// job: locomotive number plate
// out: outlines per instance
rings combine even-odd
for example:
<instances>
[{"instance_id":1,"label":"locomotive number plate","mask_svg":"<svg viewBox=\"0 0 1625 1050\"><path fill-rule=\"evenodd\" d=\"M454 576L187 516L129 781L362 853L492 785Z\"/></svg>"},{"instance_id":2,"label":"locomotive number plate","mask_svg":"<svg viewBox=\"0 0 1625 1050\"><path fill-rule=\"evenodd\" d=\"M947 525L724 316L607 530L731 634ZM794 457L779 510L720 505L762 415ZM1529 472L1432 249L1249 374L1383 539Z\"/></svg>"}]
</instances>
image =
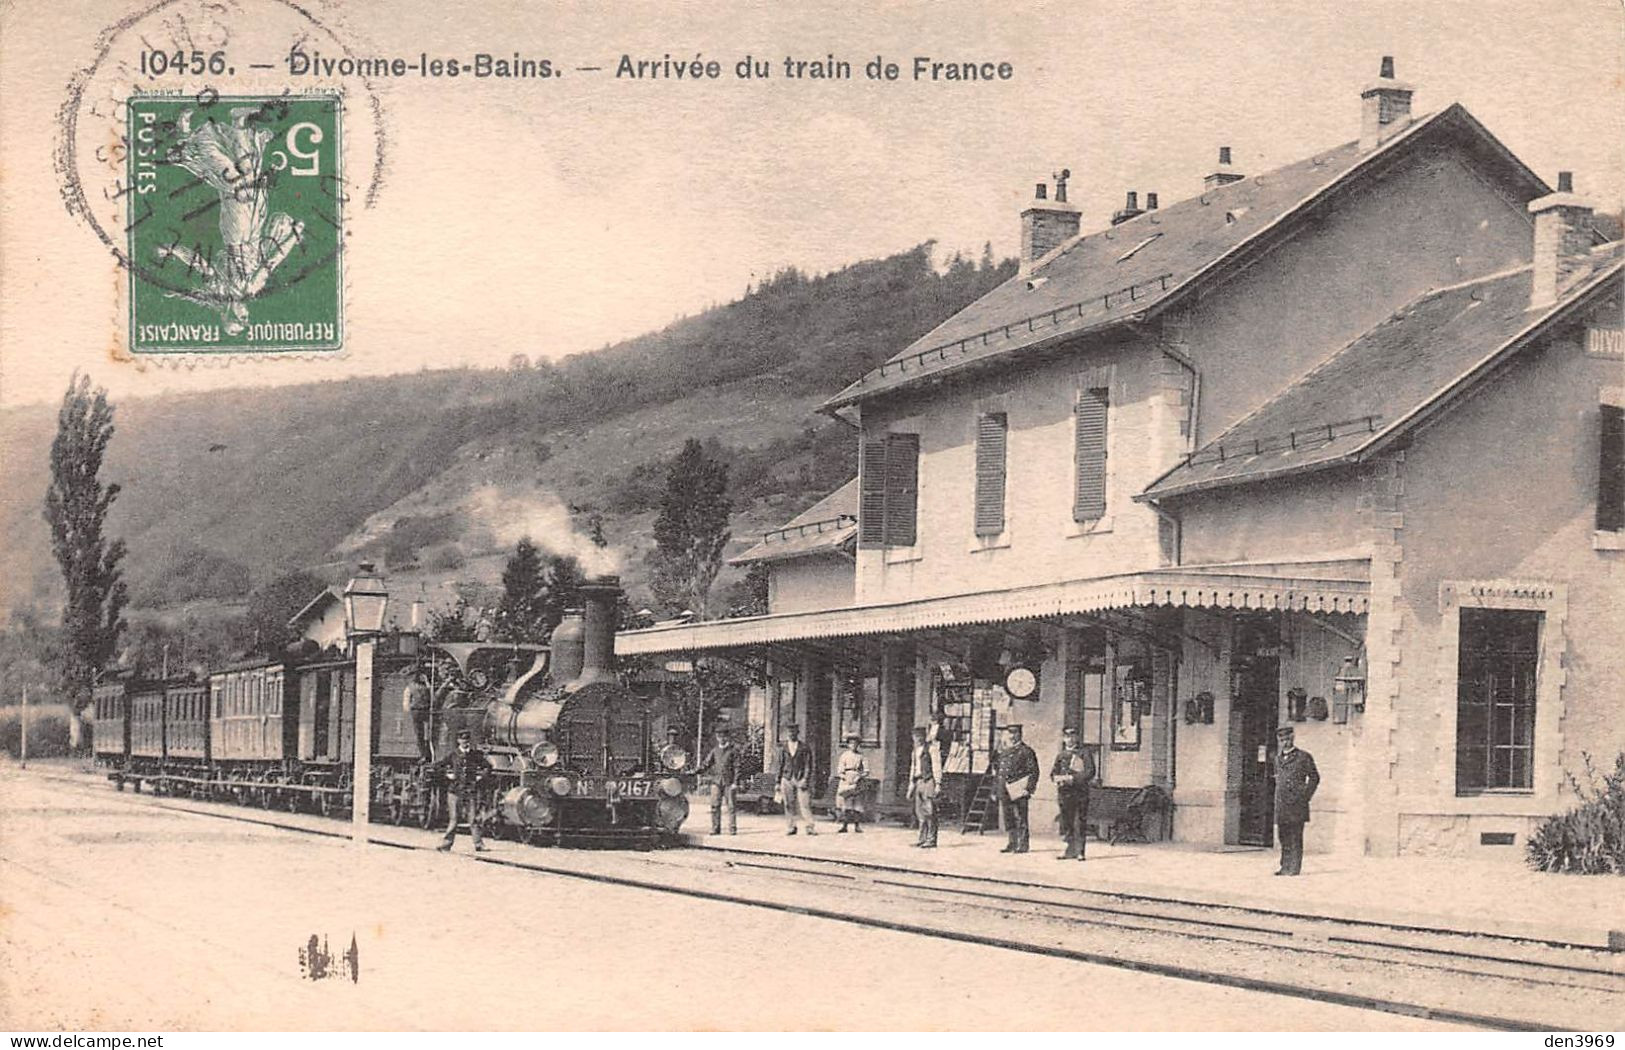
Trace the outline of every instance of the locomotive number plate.
<instances>
[{"instance_id":1,"label":"locomotive number plate","mask_svg":"<svg viewBox=\"0 0 1625 1050\"><path fill-rule=\"evenodd\" d=\"M652 797L654 793L654 781L646 779L613 779L611 780L582 780L577 783L577 794L598 797L613 795L624 798L645 798Z\"/></svg>"}]
</instances>

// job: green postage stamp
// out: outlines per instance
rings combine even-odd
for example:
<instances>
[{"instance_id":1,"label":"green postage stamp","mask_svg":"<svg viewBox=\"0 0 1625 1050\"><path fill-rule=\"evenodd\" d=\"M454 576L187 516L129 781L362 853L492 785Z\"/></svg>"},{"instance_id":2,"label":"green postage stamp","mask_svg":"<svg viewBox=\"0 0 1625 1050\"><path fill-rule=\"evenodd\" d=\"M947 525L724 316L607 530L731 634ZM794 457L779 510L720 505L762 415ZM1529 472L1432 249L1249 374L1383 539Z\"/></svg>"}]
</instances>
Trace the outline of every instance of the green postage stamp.
<instances>
[{"instance_id":1,"label":"green postage stamp","mask_svg":"<svg viewBox=\"0 0 1625 1050\"><path fill-rule=\"evenodd\" d=\"M199 97L139 96L129 99L128 220L130 351L139 354L335 351L343 345L341 102L335 94L228 98L207 93Z\"/></svg>"}]
</instances>

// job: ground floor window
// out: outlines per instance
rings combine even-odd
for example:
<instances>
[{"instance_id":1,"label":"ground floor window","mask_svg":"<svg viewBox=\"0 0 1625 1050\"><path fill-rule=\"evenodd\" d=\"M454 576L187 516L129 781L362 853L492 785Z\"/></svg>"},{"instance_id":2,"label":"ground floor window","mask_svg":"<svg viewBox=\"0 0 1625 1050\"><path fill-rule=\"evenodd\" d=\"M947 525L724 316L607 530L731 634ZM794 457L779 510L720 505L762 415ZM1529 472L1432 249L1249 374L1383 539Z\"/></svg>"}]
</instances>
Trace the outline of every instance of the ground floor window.
<instances>
[{"instance_id":1,"label":"ground floor window","mask_svg":"<svg viewBox=\"0 0 1625 1050\"><path fill-rule=\"evenodd\" d=\"M1531 790L1533 786L1533 758L1536 710L1536 678L1543 613L1525 610L1468 608L1460 609L1457 680L1456 794L1469 795L1491 790Z\"/></svg>"}]
</instances>

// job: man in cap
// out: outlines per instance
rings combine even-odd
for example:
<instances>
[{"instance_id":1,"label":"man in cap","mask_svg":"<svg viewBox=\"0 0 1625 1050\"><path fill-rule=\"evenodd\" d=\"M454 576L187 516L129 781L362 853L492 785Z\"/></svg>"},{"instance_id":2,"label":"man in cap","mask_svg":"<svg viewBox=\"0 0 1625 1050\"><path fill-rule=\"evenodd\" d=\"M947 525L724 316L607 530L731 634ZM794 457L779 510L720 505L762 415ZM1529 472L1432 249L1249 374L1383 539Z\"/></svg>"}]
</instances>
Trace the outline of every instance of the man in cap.
<instances>
[{"instance_id":1,"label":"man in cap","mask_svg":"<svg viewBox=\"0 0 1625 1050\"><path fill-rule=\"evenodd\" d=\"M1060 813L1060 830L1066 842L1066 849L1058 859L1063 860L1071 859L1084 860L1089 798L1089 785L1095 777L1095 766L1091 754L1080 746L1078 729L1068 726L1063 732L1062 747L1052 766L1051 779L1056 784Z\"/></svg>"},{"instance_id":2,"label":"man in cap","mask_svg":"<svg viewBox=\"0 0 1625 1050\"><path fill-rule=\"evenodd\" d=\"M465 729L457 732L454 751L432 767L447 784L448 825L439 850L450 851L455 841L460 815L466 816L475 851L485 851L477 811L477 790L491 771L490 763L479 749L474 747L471 732Z\"/></svg>"},{"instance_id":3,"label":"man in cap","mask_svg":"<svg viewBox=\"0 0 1625 1050\"><path fill-rule=\"evenodd\" d=\"M934 801L937 793L937 757L928 741L928 727L916 726L913 731L913 744L908 795L913 801L915 814L919 827L919 834L915 846L923 848L936 848L938 827Z\"/></svg>"},{"instance_id":4,"label":"man in cap","mask_svg":"<svg viewBox=\"0 0 1625 1050\"><path fill-rule=\"evenodd\" d=\"M998 753L995 762L999 783L1002 814L1008 833L1008 845L1000 852L1013 853L1026 853L1030 843L1029 818L1029 804L1039 776L1039 766L1036 754L1022 739L1022 725L1012 724L1005 727L1007 746Z\"/></svg>"},{"instance_id":5,"label":"man in cap","mask_svg":"<svg viewBox=\"0 0 1625 1050\"><path fill-rule=\"evenodd\" d=\"M1292 726L1281 726L1277 731L1278 748L1274 805L1281 849L1281 863L1275 875L1295 876L1301 874L1304 826L1310 820L1310 801L1320 782L1318 771L1311 755L1295 746L1295 732Z\"/></svg>"},{"instance_id":6,"label":"man in cap","mask_svg":"<svg viewBox=\"0 0 1625 1050\"><path fill-rule=\"evenodd\" d=\"M731 835L737 834L736 798L739 769L739 753L732 740L728 727L719 725L715 730L715 745L695 770L700 774L710 773L711 779L709 791L712 834L720 834L722 830L722 813L726 812L728 824L727 832Z\"/></svg>"},{"instance_id":7,"label":"man in cap","mask_svg":"<svg viewBox=\"0 0 1625 1050\"><path fill-rule=\"evenodd\" d=\"M786 727L788 741L779 748L777 764L780 791L787 821L787 834L796 835L798 812L808 835L816 834L811 809L810 787L813 773L813 757L810 748L799 739L799 725L791 724Z\"/></svg>"},{"instance_id":8,"label":"man in cap","mask_svg":"<svg viewBox=\"0 0 1625 1050\"><path fill-rule=\"evenodd\" d=\"M837 818L840 822L839 832L847 832L849 823L861 834L863 816L861 795L864 780L870 775L867 762L861 750L861 738L859 732L851 731L845 735L845 748L837 761L834 806Z\"/></svg>"}]
</instances>

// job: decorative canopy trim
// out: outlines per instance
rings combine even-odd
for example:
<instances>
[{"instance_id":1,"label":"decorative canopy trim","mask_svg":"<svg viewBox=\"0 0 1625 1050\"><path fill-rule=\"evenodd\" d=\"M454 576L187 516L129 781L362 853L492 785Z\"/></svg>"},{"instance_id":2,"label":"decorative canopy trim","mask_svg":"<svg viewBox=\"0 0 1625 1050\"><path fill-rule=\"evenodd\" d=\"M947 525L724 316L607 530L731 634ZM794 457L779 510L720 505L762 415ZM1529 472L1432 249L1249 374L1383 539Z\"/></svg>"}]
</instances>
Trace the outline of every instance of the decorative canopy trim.
<instances>
[{"instance_id":1,"label":"decorative canopy trim","mask_svg":"<svg viewBox=\"0 0 1625 1050\"><path fill-rule=\"evenodd\" d=\"M703 651L828 638L901 633L938 628L1041 618L1118 608L1167 606L1248 610L1365 613L1369 605L1369 581L1361 579L1318 579L1169 569L885 605L873 605L736 619L622 632L616 637L615 654L625 656Z\"/></svg>"}]
</instances>

